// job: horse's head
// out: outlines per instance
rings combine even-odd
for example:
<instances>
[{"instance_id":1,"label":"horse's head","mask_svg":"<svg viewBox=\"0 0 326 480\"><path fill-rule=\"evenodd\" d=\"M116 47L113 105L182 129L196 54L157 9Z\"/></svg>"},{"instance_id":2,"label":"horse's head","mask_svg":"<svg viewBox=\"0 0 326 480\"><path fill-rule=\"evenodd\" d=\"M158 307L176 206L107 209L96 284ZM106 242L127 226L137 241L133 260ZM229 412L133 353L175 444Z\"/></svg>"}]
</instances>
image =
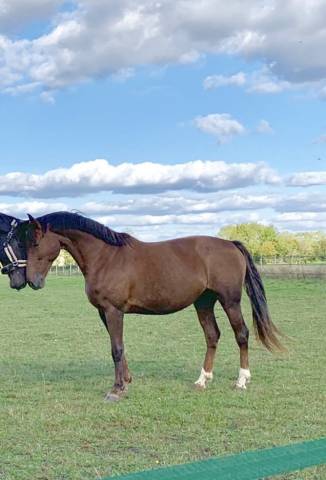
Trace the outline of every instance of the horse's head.
<instances>
[{"instance_id":1,"label":"horse's head","mask_svg":"<svg viewBox=\"0 0 326 480\"><path fill-rule=\"evenodd\" d=\"M10 280L10 287L19 290L26 286L26 250L25 245L17 235L17 227L22 221L13 217L4 214L0 214L0 261L2 265L1 273L8 275Z\"/></svg>"},{"instance_id":2,"label":"horse's head","mask_svg":"<svg viewBox=\"0 0 326 480\"><path fill-rule=\"evenodd\" d=\"M44 287L45 282L45 278L50 269L53 262L56 259L60 252L60 243L58 235L50 230L49 225L44 230L41 224L35 219L29 215L29 219L24 228L24 233L26 241L27 253L27 271L26 275L29 286L36 290Z\"/></svg>"}]
</instances>

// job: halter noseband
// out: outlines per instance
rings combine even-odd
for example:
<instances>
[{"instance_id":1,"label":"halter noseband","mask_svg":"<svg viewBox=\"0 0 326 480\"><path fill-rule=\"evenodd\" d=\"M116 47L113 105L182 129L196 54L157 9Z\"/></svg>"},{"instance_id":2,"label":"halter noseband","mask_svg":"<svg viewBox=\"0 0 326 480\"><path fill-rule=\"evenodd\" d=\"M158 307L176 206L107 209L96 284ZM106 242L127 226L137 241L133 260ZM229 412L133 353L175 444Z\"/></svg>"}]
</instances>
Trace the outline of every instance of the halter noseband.
<instances>
[{"instance_id":1,"label":"halter noseband","mask_svg":"<svg viewBox=\"0 0 326 480\"><path fill-rule=\"evenodd\" d=\"M10 244L10 242L14 234L14 231L18 224L14 218L11 223L11 228L7 235L6 239L3 244L4 251L6 255L10 262L1 269L1 273L8 274L17 268L25 268L27 265L27 259L18 259L13 249Z\"/></svg>"}]
</instances>

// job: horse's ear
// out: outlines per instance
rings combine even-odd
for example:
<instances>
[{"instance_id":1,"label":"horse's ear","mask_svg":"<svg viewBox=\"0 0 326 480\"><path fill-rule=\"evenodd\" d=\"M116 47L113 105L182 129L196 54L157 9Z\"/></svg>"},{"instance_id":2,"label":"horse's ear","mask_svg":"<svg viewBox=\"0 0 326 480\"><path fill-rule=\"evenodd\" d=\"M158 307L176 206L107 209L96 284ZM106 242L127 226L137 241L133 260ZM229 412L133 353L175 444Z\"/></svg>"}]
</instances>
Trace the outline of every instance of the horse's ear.
<instances>
[{"instance_id":1,"label":"horse's ear","mask_svg":"<svg viewBox=\"0 0 326 480\"><path fill-rule=\"evenodd\" d=\"M39 221L29 214L27 214L29 219L29 225L32 229L32 234L33 240L36 245L39 243L42 238L44 234L43 233L42 227Z\"/></svg>"},{"instance_id":2,"label":"horse's ear","mask_svg":"<svg viewBox=\"0 0 326 480\"><path fill-rule=\"evenodd\" d=\"M42 227L38 220L33 217L32 215L28 214L27 215L29 219L29 224L33 225L35 229L41 230L42 232Z\"/></svg>"}]
</instances>

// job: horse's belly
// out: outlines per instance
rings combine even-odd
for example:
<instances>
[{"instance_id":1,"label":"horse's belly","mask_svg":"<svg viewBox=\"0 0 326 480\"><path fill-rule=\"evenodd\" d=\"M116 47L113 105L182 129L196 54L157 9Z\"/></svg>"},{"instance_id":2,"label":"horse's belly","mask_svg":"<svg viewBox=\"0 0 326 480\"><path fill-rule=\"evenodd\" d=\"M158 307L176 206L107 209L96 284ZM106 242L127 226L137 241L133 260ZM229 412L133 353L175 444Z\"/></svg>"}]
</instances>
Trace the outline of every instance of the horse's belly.
<instances>
[{"instance_id":1,"label":"horse's belly","mask_svg":"<svg viewBox=\"0 0 326 480\"><path fill-rule=\"evenodd\" d=\"M130 313L155 314L166 314L175 312L183 309L192 304L200 295L205 288L199 284L196 288L190 288L160 289L154 289L143 292L139 292L135 291L130 297L124 306L124 313Z\"/></svg>"},{"instance_id":2,"label":"horse's belly","mask_svg":"<svg viewBox=\"0 0 326 480\"><path fill-rule=\"evenodd\" d=\"M152 310L145 307L134 305L127 305L124 309L124 313L128 314L132 314L155 315L162 315L174 313L187 307L188 305L183 306L176 308L170 309L172 308L161 308L156 310Z\"/></svg>"}]
</instances>

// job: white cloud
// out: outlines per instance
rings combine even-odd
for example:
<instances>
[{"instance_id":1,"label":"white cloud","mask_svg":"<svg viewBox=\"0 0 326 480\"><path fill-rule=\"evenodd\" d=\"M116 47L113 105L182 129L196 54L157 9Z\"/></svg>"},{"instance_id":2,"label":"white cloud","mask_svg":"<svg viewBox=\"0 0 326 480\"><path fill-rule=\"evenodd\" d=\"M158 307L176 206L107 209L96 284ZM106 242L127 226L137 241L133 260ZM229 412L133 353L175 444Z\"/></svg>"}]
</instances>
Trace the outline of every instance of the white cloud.
<instances>
[{"instance_id":1,"label":"white cloud","mask_svg":"<svg viewBox=\"0 0 326 480\"><path fill-rule=\"evenodd\" d=\"M133 68L126 68L118 70L116 73L115 72L112 76L112 79L117 82L119 83L123 83L127 81L127 80L135 75L135 72Z\"/></svg>"},{"instance_id":2,"label":"white cloud","mask_svg":"<svg viewBox=\"0 0 326 480\"><path fill-rule=\"evenodd\" d=\"M46 213L57 211L61 211L68 210L67 204L61 203L49 203L37 201L25 201L27 202L11 203L0 203L0 211L3 213L24 219L26 218L26 214L29 213L35 216L40 216Z\"/></svg>"},{"instance_id":3,"label":"white cloud","mask_svg":"<svg viewBox=\"0 0 326 480\"><path fill-rule=\"evenodd\" d=\"M295 194L287 193L282 195L278 195L276 200L273 206L277 212L326 212L326 193L318 192L308 192L310 193L304 192L299 192Z\"/></svg>"},{"instance_id":4,"label":"white cloud","mask_svg":"<svg viewBox=\"0 0 326 480\"><path fill-rule=\"evenodd\" d=\"M216 236L219 229L224 226L230 223L253 222L257 221L268 224L265 218L254 212L244 213L240 212L226 215L216 214L204 214L175 216L171 215L157 216L153 216L149 215L145 217L125 216L106 216L94 217L99 221L119 231L125 231L145 241L153 241L192 235L201 235L204 233L208 235Z\"/></svg>"},{"instance_id":5,"label":"white cloud","mask_svg":"<svg viewBox=\"0 0 326 480\"><path fill-rule=\"evenodd\" d=\"M40 87L40 83L38 82L32 82L24 84L20 85L16 85L11 87L8 87L4 88L3 92L11 95L14 96L22 94L34 92L36 89Z\"/></svg>"},{"instance_id":6,"label":"white cloud","mask_svg":"<svg viewBox=\"0 0 326 480\"><path fill-rule=\"evenodd\" d=\"M291 194L283 192L265 194L251 193L231 193L209 194L191 197L182 195L160 195L144 197L136 197L117 202L88 202L83 205L82 212L108 225L121 230L126 230L144 239L150 240L202 233L204 228L206 234L215 235L222 226L233 223L250 222L250 221L274 225L281 230L301 231L308 230L318 230L326 228L326 193L320 192L309 194L302 192Z\"/></svg>"},{"instance_id":7,"label":"white cloud","mask_svg":"<svg viewBox=\"0 0 326 480\"><path fill-rule=\"evenodd\" d=\"M55 12L60 5L64 3L65 0L0 0L0 29L2 32L7 31L11 32L12 31L16 32L18 28L35 21L46 18Z\"/></svg>"},{"instance_id":8,"label":"white cloud","mask_svg":"<svg viewBox=\"0 0 326 480\"><path fill-rule=\"evenodd\" d=\"M147 215L171 215L202 213L242 210L250 210L270 207L275 205L277 198L273 195L262 195L231 193L233 194L222 195L216 194L203 197L191 197L183 195L166 195L162 194L154 196L129 198L122 201L98 202L87 202L82 206L82 211L87 214L100 216L120 214Z\"/></svg>"},{"instance_id":9,"label":"white cloud","mask_svg":"<svg viewBox=\"0 0 326 480\"><path fill-rule=\"evenodd\" d=\"M304 187L322 185L326 185L326 171L309 171L307 172L302 172L296 173L289 177L288 182L288 186L299 186Z\"/></svg>"},{"instance_id":10,"label":"white cloud","mask_svg":"<svg viewBox=\"0 0 326 480\"><path fill-rule=\"evenodd\" d=\"M159 215L208 213L257 210L267 209L282 213L289 212L326 212L326 193L317 192L313 193L300 192L293 194L287 193L268 193L264 194L254 193L226 193L208 194L204 196L190 196L171 194L163 194L152 196L138 196L121 200L111 200L108 202L97 202L95 201L83 203L82 210L85 214L100 216L113 215Z\"/></svg>"},{"instance_id":11,"label":"white cloud","mask_svg":"<svg viewBox=\"0 0 326 480\"><path fill-rule=\"evenodd\" d=\"M215 191L236 188L265 183L274 184L280 181L279 177L273 170L263 163L237 163L229 164L222 161L203 161L199 160L185 163L172 165L146 162L137 164L125 163L115 166L104 160L99 159L92 161L73 164L70 168L62 168L49 171L39 175L20 172L10 173L0 176L0 194L17 196L28 195L35 198L74 197L93 192L108 191L119 193L141 193L162 192L170 190L191 190L201 192Z\"/></svg>"},{"instance_id":12,"label":"white cloud","mask_svg":"<svg viewBox=\"0 0 326 480\"><path fill-rule=\"evenodd\" d=\"M274 94L282 92L289 89L294 88L302 87L301 82L291 84L290 82L283 80L279 79L272 71L272 65L270 66L265 66L259 70L252 72L250 76L248 76L247 88L248 92L253 92L265 94Z\"/></svg>"},{"instance_id":13,"label":"white cloud","mask_svg":"<svg viewBox=\"0 0 326 480\"><path fill-rule=\"evenodd\" d=\"M218 231L224 226L232 224L255 222L265 225L273 225L281 231L317 231L326 230L326 214L299 214L295 215L289 214L284 214L276 215L272 213L239 211L225 214L218 213L185 215L167 215L161 216L149 215L142 217L128 216L130 215L120 216L103 216L95 217L97 220L119 231L126 231L141 239L150 241L192 235L200 235L204 234L216 236Z\"/></svg>"},{"instance_id":14,"label":"white cloud","mask_svg":"<svg viewBox=\"0 0 326 480\"><path fill-rule=\"evenodd\" d=\"M257 131L260 133L267 134L273 134L274 132L273 128L271 126L267 120L262 119L259 123L257 127Z\"/></svg>"},{"instance_id":15,"label":"white cloud","mask_svg":"<svg viewBox=\"0 0 326 480\"><path fill-rule=\"evenodd\" d=\"M224 143L228 141L233 137L237 135L245 134L245 127L236 119L232 118L230 114L225 113L219 114L215 113L204 116L199 116L194 119L194 123L196 127L200 130L204 132L212 135L216 137L219 143Z\"/></svg>"},{"instance_id":16,"label":"white cloud","mask_svg":"<svg viewBox=\"0 0 326 480\"><path fill-rule=\"evenodd\" d=\"M267 65L272 77L258 79L251 88L256 91L271 92L283 90L292 85L312 85L321 92L325 91L326 77L326 59L325 54L326 32L324 25L326 6L324 0L292 0L285 3L280 0L270 0L266 2L247 0L226 3L221 0L203 0L199 2L184 0L166 0L162 2L126 0L115 2L104 0L75 0L76 8L69 13L57 14L57 9L63 2L59 0L2 0L3 7L0 17L1 32L8 31L0 40L0 70L4 72L8 87L40 82L46 90L54 90L92 78L143 65L166 65L171 63L195 61L203 54L225 53L231 55L239 55L248 60L263 62ZM45 16L52 27L49 32L34 39L10 39L8 33L15 20L19 25ZM220 77L216 83L227 81L225 77Z\"/></svg>"},{"instance_id":17,"label":"white cloud","mask_svg":"<svg viewBox=\"0 0 326 480\"><path fill-rule=\"evenodd\" d=\"M275 94L291 89L307 88L310 84L306 82L293 83L283 80L281 80L274 75L271 70L271 66L265 66L260 69L246 74L239 72L231 76L213 75L206 77L203 83L204 89L212 89L227 85L232 85L245 88L248 93ZM315 87L315 82L312 83Z\"/></svg>"},{"instance_id":18,"label":"white cloud","mask_svg":"<svg viewBox=\"0 0 326 480\"><path fill-rule=\"evenodd\" d=\"M238 193L231 192L189 196L185 194L176 194L172 193L146 196L139 195L123 197L117 200L113 194L108 201L90 201L83 203L79 200L70 204L54 202L30 201L15 203L0 203L0 211L25 219L27 213L39 216L49 212L76 209L85 215L98 220L117 230L127 231L141 238L150 240L201 233L216 235L218 229L227 224L253 221L257 221L264 224L274 224L278 229L301 230L320 230L326 226L326 193L318 192L311 194L300 192L293 194L275 191L272 193L260 194L256 192Z\"/></svg>"},{"instance_id":19,"label":"white cloud","mask_svg":"<svg viewBox=\"0 0 326 480\"><path fill-rule=\"evenodd\" d=\"M241 86L245 85L246 81L246 76L243 72L239 72L236 74L234 74L230 76L218 75L213 75L206 77L203 83L204 88L206 89L210 89L217 88L223 86L230 85Z\"/></svg>"},{"instance_id":20,"label":"white cloud","mask_svg":"<svg viewBox=\"0 0 326 480\"><path fill-rule=\"evenodd\" d=\"M194 214L168 215L149 215L137 216L131 215L117 216L102 216L96 217L99 222L119 228L126 226L133 228L133 227L138 226L146 227L160 225L191 225L193 226L204 225L211 229L214 225L216 229L225 224L234 223L262 221L262 217L257 212L252 212L244 214L243 212L233 212L232 214L222 215L219 213L198 213Z\"/></svg>"},{"instance_id":21,"label":"white cloud","mask_svg":"<svg viewBox=\"0 0 326 480\"><path fill-rule=\"evenodd\" d=\"M280 226L280 228L295 231L321 231L326 230L326 212L322 213L310 212L294 212L292 213L285 213L275 216L274 221L276 225Z\"/></svg>"}]
</instances>

